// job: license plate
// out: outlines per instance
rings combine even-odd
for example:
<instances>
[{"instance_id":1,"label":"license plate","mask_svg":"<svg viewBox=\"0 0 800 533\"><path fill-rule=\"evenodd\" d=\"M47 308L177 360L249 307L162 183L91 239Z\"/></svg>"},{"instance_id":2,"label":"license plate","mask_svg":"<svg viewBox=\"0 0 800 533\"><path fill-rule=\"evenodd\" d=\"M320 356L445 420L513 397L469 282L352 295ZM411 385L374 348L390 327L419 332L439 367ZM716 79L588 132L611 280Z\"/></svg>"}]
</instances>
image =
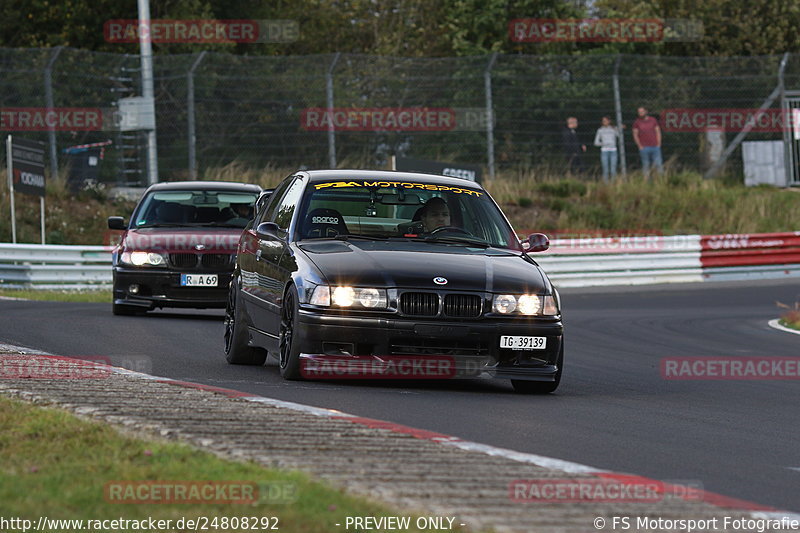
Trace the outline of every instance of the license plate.
<instances>
[{"instance_id":1,"label":"license plate","mask_svg":"<svg viewBox=\"0 0 800 533\"><path fill-rule=\"evenodd\" d=\"M546 337L524 336L500 336L500 348L519 350L537 350L546 348Z\"/></svg>"},{"instance_id":2,"label":"license plate","mask_svg":"<svg viewBox=\"0 0 800 533\"><path fill-rule=\"evenodd\" d=\"M181 274L180 286L203 287L218 287L218 275L200 274Z\"/></svg>"}]
</instances>

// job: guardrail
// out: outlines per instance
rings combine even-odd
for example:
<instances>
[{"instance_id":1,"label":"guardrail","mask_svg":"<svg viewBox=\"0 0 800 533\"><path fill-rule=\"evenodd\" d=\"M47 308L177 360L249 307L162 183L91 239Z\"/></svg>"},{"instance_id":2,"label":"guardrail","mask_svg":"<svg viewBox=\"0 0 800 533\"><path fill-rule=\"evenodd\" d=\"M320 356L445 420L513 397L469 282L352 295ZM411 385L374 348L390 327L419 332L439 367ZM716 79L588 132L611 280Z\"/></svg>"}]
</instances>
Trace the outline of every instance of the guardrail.
<instances>
[{"instance_id":1,"label":"guardrail","mask_svg":"<svg viewBox=\"0 0 800 533\"><path fill-rule=\"evenodd\" d=\"M112 279L110 247L106 246L37 245L33 244L12 244L0 243L0 286L12 288L60 289L110 288Z\"/></svg>"},{"instance_id":2,"label":"guardrail","mask_svg":"<svg viewBox=\"0 0 800 533\"><path fill-rule=\"evenodd\" d=\"M768 234L649 236L555 239L547 252L533 255L558 287L697 282L709 280L738 280L800 276L800 231ZM87 246L12 244L0 243L0 286L50 289L109 288L112 280L110 246Z\"/></svg>"},{"instance_id":3,"label":"guardrail","mask_svg":"<svg viewBox=\"0 0 800 533\"><path fill-rule=\"evenodd\" d=\"M645 236L556 239L552 241L550 250L534 257L559 287L574 287L604 285L626 285L660 283L695 282L710 280L740 280L762 278L774 278L800 275L800 231L783 233L716 235Z\"/></svg>"}]
</instances>

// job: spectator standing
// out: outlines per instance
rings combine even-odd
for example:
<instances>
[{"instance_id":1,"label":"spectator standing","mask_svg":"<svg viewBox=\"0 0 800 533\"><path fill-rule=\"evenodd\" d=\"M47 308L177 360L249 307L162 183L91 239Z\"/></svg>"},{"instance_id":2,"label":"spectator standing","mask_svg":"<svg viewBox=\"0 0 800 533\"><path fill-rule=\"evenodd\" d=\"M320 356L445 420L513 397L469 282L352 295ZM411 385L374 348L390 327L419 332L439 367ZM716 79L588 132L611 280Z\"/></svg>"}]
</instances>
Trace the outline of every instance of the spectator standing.
<instances>
[{"instance_id":1,"label":"spectator standing","mask_svg":"<svg viewBox=\"0 0 800 533\"><path fill-rule=\"evenodd\" d=\"M568 163L568 170L574 174L582 174L584 170L582 155L586 150L586 145L581 143L577 134L578 120L576 117L567 117L566 124L562 131L562 136L563 144Z\"/></svg>"},{"instance_id":2,"label":"spectator standing","mask_svg":"<svg viewBox=\"0 0 800 533\"><path fill-rule=\"evenodd\" d=\"M617 143L619 135L619 130L613 124L613 122L609 116L604 116L601 120L601 127L597 130L594 141L594 145L601 148L601 163L603 179L606 182L616 177L618 160Z\"/></svg>"},{"instance_id":3,"label":"spectator standing","mask_svg":"<svg viewBox=\"0 0 800 533\"><path fill-rule=\"evenodd\" d=\"M633 125L633 136L639 150L644 175L649 175L651 166L655 165L659 174L663 173L663 164L661 148L662 140L661 131L657 120L648 114L648 110L642 106L637 109L638 117Z\"/></svg>"}]
</instances>

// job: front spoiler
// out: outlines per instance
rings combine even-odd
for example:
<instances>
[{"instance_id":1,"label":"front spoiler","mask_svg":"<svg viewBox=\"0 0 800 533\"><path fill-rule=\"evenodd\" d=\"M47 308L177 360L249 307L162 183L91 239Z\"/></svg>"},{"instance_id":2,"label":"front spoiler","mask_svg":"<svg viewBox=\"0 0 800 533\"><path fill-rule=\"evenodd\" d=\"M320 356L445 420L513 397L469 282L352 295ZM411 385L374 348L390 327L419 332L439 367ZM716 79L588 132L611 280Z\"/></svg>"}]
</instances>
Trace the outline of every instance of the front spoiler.
<instances>
[{"instance_id":1,"label":"front spoiler","mask_svg":"<svg viewBox=\"0 0 800 533\"><path fill-rule=\"evenodd\" d=\"M546 365L531 367L516 365L502 365L484 357L477 357L442 355L407 355L377 356L373 355L357 356L346 354L337 355L300 353L300 361L301 375L306 379L314 380L335 379L361 379L365 380L382 379L435 380L460 379L510 379L543 382L554 382L558 372L557 365Z\"/></svg>"}]
</instances>

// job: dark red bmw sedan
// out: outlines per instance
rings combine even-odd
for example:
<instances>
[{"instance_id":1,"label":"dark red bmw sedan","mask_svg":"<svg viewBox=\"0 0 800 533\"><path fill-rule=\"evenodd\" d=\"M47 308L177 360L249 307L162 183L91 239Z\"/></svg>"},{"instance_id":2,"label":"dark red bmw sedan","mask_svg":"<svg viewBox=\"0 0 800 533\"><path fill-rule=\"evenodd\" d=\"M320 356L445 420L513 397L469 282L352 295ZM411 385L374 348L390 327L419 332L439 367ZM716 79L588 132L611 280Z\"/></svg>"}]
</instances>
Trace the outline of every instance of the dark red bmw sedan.
<instances>
[{"instance_id":1,"label":"dark red bmw sedan","mask_svg":"<svg viewBox=\"0 0 800 533\"><path fill-rule=\"evenodd\" d=\"M243 229L252 218L256 202L264 191L257 185L231 182L187 181L154 184L145 191L128 224L120 217L108 217L109 229L124 231L120 243L112 252L113 274L113 314L128 315L165 307L204 308L225 307L226 299L238 242Z\"/></svg>"}]
</instances>

